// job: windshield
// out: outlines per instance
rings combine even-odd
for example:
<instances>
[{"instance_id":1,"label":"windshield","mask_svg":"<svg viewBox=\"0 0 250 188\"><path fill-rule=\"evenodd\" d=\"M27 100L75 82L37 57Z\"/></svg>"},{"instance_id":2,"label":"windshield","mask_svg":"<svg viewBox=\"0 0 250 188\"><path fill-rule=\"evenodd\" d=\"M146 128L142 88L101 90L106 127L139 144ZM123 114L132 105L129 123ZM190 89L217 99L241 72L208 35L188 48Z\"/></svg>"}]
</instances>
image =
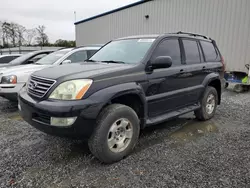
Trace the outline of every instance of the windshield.
<instances>
[{"instance_id":1,"label":"windshield","mask_svg":"<svg viewBox=\"0 0 250 188\"><path fill-rule=\"evenodd\" d=\"M63 49L65 50L60 50L52 53L46 56L35 63L36 64L48 65L52 65L53 64L67 53L72 50L70 49Z\"/></svg>"},{"instance_id":2,"label":"windshield","mask_svg":"<svg viewBox=\"0 0 250 188\"><path fill-rule=\"evenodd\" d=\"M10 64L14 65L18 65L22 63L24 61L25 61L31 57L35 54L34 52L30 52L30 53L25 54L17 58L10 62Z\"/></svg>"},{"instance_id":3,"label":"windshield","mask_svg":"<svg viewBox=\"0 0 250 188\"><path fill-rule=\"evenodd\" d=\"M114 62L118 62L132 64L139 63L144 57L146 53L151 46L155 39L151 38L146 38L142 39L131 39L123 40L113 41L105 46L90 58L91 61L106 61L111 63Z\"/></svg>"}]
</instances>

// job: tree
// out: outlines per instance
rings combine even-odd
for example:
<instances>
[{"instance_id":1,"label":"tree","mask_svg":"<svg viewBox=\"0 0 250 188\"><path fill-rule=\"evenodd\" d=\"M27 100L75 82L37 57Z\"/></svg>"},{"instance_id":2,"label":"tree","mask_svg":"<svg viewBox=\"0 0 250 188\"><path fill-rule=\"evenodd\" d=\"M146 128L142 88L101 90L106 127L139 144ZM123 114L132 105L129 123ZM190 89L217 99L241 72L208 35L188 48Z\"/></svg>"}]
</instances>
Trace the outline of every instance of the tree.
<instances>
[{"instance_id":1,"label":"tree","mask_svg":"<svg viewBox=\"0 0 250 188\"><path fill-rule=\"evenodd\" d=\"M47 34L45 32L46 27L44 25L40 25L42 26L38 26L36 29L38 37L37 35L36 39L37 43L42 46L48 45L49 41Z\"/></svg>"},{"instance_id":2,"label":"tree","mask_svg":"<svg viewBox=\"0 0 250 188\"><path fill-rule=\"evenodd\" d=\"M9 26L10 24L6 22L3 22L1 26L2 30L1 28L2 32L2 39L3 47L8 47L9 46L8 42L9 36Z\"/></svg>"},{"instance_id":3,"label":"tree","mask_svg":"<svg viewBox=\"0 0 250 188\"><path fill-rule=\"evenodd\" d=\"M55 42L55 46L64 47L75 47L76 46L75 41L70 41L59 39Z\"/></svg>"},{"instance_id":4,"label":"tree","mask_svg":"<svg viewBox=\"0 0 250 188\"><path fill-rule=\"evenodd\" d=\"M18 46L22 46L25 41L24 34L25 36L26 28L24 26L17 24L16 25L16 30L17 36Z\"/></svg>"},{"instance_id":5,"label":"tree","mask_svg":"<svg viewBox=\"0 0 250 188\"><path fill-rule=\"evenodd\" d=\"M8 41L10 41L13 47L14 45L14 47L18 45L19 46L21 46L24 42L25 41L24 36L26 30L24 26L17 24L13 22L9 23L10 22L3 22L1 25L1 34L2 42L4 47L8 47L9 46Z\"/></svg>"},{"instance_id":6,"label":"tree","mask_svg":"<svg viewBox=\"0 0 250 188\"><path fill-rule=\"evenodd\" d=\"M37 34L36 29L29 29L27 30L26 31L26 37L27 45L29 45L29 46L33 43L33 39L35 38Z\"/></svg>"},{"instance_id":7,"label":"tree","mask_svg":"<svg viewBox=\"0 0 250 188\"><path fill-rule=\"evenodd\" d=\"M11 42L14 47L16 46L16 40L18 37L17 31L18 25L12 22L10 23L5 22L4 25L5 31L7 38L9 38Z\"/></svg>"}]
</instances>

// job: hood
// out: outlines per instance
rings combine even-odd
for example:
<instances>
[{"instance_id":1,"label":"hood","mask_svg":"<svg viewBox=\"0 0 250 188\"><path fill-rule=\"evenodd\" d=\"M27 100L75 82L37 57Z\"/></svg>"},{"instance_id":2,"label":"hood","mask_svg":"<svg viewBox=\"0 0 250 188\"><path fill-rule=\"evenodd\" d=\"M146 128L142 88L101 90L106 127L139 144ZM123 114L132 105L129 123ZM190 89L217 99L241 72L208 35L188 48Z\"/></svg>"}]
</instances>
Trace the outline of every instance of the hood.
<instances>
[{"instance_id":1,"label":"hood","mask_svg":"<svg viewBox=\"0 0 250 188\"><path fill-rule=\"evenodd\" d=\"M47 68L37 72L33 74L40 77L42 77L56 80L62 77L68 76L72 76L80 78L91 78L98 75L104 74L110 72L115 72L121 70L122 70L133 67L134 65L123 64L107 63L98 63L100 62L94 63L87 62L79 64L62 65L60 66Z\"/></svg>"},{"instance_id":2,"label":"hood","mask_svg":"<svg viewBox=\"0 0 250 188\"><path fill-rule=\"evenodd\" d=\"M3 69L0 69L0 74L5 75L16 75L28 73L33 73L35 71L43 69L44 68L49 66L47 65L39 65L32 64L28 65L23 65L11 67Z\"/></svg>"},{"instance_id":3,"label":"hood","mask_svg":"<svg viewBox=\"0 0 250 188\"><path fill-rule=\"evenodd\" d=\"M32 64L34 65L28 65L16 66L2 70L0 70L0 74L2 78L2 76L16 75L17 77L17 81L18 83L22 83L27 82L28 79L30 75L34 72L50 66L52 65L36 65Z\"/></svg>"}]
</instances>

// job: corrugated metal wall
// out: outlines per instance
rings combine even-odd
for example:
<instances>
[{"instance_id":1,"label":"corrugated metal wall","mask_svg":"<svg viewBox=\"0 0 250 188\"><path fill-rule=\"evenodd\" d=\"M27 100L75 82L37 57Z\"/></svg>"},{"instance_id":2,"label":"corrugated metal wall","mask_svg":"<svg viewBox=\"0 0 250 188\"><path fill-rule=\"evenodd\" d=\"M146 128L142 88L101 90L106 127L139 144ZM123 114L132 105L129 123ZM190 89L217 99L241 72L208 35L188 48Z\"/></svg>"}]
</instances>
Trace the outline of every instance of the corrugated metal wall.
<instances>
[{"instance_id":1,"label":"corrugated metal wall","mask_svg":"<svg viewBox=\"0 0 250 188\"><path fill-rule=\"evenodd\" d=\"M245 64L250 63L250 0L155 0L114 13L86 22L76 25L76 41L77 45L83 45L97 43L104 43L112 39L131 35L144 34L154 34L172 32L181 30L184 31L199 33L209 36L215 39L227 63L227 70L236 70L247 71L244 67ZM145 19L145 15L150 15L149 19Z\"/></svg>"}]
</instances>

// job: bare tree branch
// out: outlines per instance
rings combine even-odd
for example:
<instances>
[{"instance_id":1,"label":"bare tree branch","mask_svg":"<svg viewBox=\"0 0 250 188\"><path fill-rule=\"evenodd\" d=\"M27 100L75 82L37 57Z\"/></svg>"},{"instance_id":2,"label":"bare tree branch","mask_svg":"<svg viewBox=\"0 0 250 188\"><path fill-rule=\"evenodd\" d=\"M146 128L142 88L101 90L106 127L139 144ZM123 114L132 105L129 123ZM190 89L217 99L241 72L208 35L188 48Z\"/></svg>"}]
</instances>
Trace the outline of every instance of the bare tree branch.
<instances>
[{"instance_id":1,"label":"bare tree branch","mask_svg":"<svg viewBox=\"0 0 250 188\"><path fill-rule=\"evenodd\" d=\"M9 32L9 26L10 24L6 22L3 22L2 25L2 40L4 48L6 46L8 46L8 41L10 37Z\"/></svg>"},{"instance_id":2,"label":"bare tree branch","mask_svg":"<svg viewBox=\"0 0 250 188\"><path fill-rule=\"evenodd\" d=\"M36 36L37 34L36 29L29 29L27 30L26 31L26 38L25 36L28 45L30 46L31 44L32 46L33 40Z\"/></svg>"},{"instance_id":3,"label":"bare tree branch","mask_svg":"<svg viewBox=\"0 0 250 188\"><path fill-rule=\"evenodd\" d=\"M47 34L45 32L46 27L43 25L39 26L37 27L39 28L36 28L38 36L36 38L37 43L42 46L44 46L48 44L49 42L49 40Z\"/></svg>"},{"instance_id":4,"label":"bare tree branch","mask_svg":"<svg viewBox=\"0 0 250 188\"><path fill-rule=\"evenodd\" d=\"M15 47L16 45L16 39L18 38L17 29L17 24L13 23L14 22L9 23L5 22L4 24L5 28L5 30L7 37L8 38L10 39L13 46Z\"/></svg>"},{"instance_id":5,"label":"bare tree branch","mask_svg":"<svg viewBox=\"0 0 250 188\"><path fill-rule=\"evenodd\" d=\"M24 34L25 36L26 28L24 26L17 24L16 25L16 29L17 37L18 45L21 46L22 46L25 41Z\"/></svg>"}]
</instances>

